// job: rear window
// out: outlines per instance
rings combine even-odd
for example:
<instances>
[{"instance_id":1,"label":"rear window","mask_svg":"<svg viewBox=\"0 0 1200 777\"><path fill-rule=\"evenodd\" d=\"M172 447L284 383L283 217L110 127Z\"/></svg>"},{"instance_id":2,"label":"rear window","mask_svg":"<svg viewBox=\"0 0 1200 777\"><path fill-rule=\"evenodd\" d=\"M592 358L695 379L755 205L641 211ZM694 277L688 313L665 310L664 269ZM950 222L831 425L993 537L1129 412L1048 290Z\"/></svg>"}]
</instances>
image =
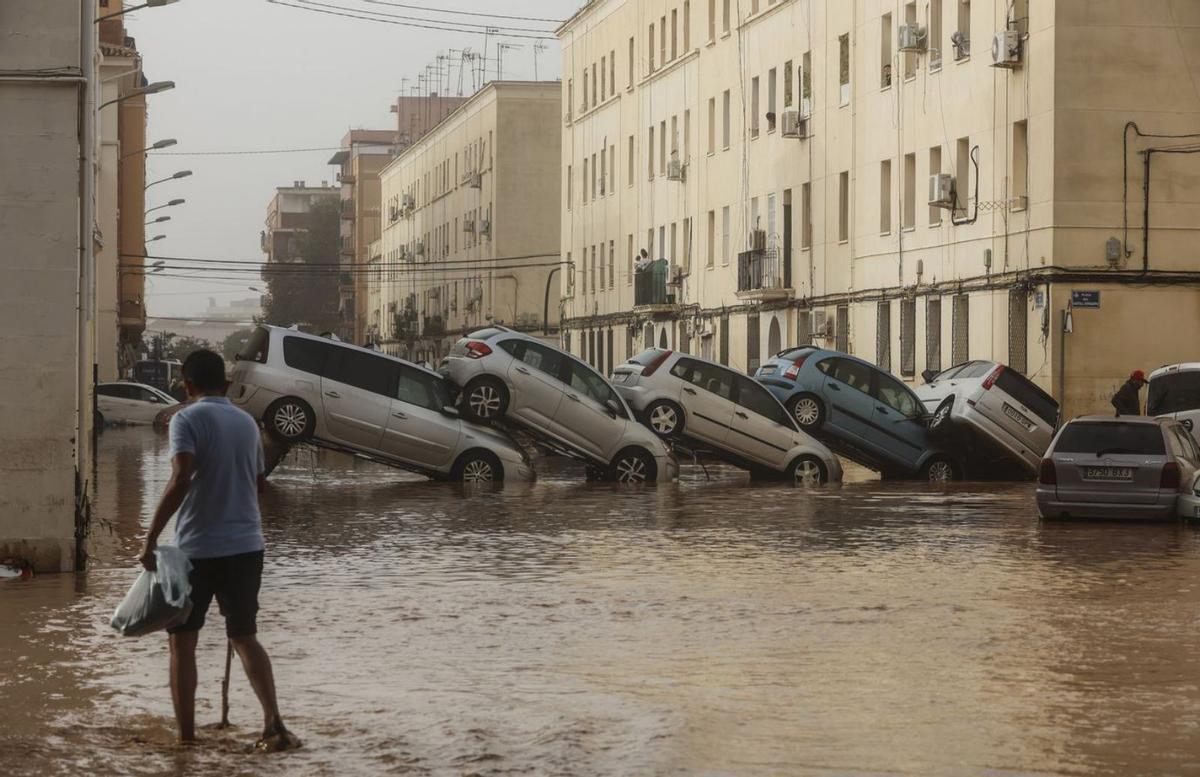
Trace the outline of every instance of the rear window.
<instances>
[{"instance_id":1,"label":"rear window","mask_svg":"<svg viewBox=\"0 0 1200 777\"><path fill-rule=\"evenodd\" d=\"M485 341L497 335L502 334L504 330L502 330L495 328L485 328L471 333L466 336L470 339Z\"/></svg>"},{"instance_id":2,"label":"rear window","mask_svg":"<svg viewBox=\"0 0 1200 777\"><path fill-rule=\"evenodd\" d=\"M983 361L968 363L958 373L953 376L956 379L961 380L984 377L991 373L997 366L995 363Z\"/></svg>"},{"instance_id":3,"label":"rear window","mask_svg":"<svg viewBox=\"0 0 1200 777\"><path fill-rule=\"evenodd\" d=\"M1158 424L1107 422L1074 422L1064 428L1054 448L1054 453L1097 454L1120 454L1165 455L1165 446L1162 432Z\"/></svg>"},{"instance_id":4,"label":"rear window","mask_svg":"<svg viewBox=\"0 0 1200 777\"><path fill-rule=\"evenodd\" d=\"M627 363L634 364L639 364L645 367L649 365L664 353L664 349L657 348L653 348L645 351L630 359Z\"/></svg>"},{"instance_id":5,"label":"rear window","mask_svg":"<svg viewBox=\"0 0 1200 777\"><path fill-rule=\"evenodd\" d=\"M1169 373L1151 380L1149 384L1147 400L1147 415L1158 415L1200 409L1200 371Z\"/></svg>"},{"instance_id":6,"label":"rear window","mask_svg":"<svg viewBox=\"0 0 1200 777\"><path fill-rule=\"evenodd\" d=\"M322 373L327 351L333 348L324 343L304 338L291 336L284 336L283 341L284 361L288 367L315 375L321 375Z\"/></svg>"},{"instance_id":7,"label":"rear window","mask_svg":"<svg viewBox=\"0 0 1200 777\"><path fill-rule=\"evenodd\" d=\"M1045 392L1018 372L1010 368L1005 368L996 381L997 387L1021 403L1052 427L1058 423L1059 409L1057 402Z\"/></svg>"},{"instance_id":8,"label":"rear window","mask_svg":"<svg viewBox=\"0 0 1200 777\"><path fill-rule=\"evenodd\" d=\"M270 338L269 330L262 328L256 328L252 333L243 349L236 358L240 361L252 361L265 364L267 361Z\"/></svg>"},{"instance_id":9,"label":"rear window","mask_svg":"<svg viewBox=\"0 0 1200 777\"><path fill-rule=\"evenodd\" d=\"M782 351L777 354L773 358L788 360L794 360L807 353L815 352L817 349L811 346L799 346Z\"/></svg>"}]
</instances>

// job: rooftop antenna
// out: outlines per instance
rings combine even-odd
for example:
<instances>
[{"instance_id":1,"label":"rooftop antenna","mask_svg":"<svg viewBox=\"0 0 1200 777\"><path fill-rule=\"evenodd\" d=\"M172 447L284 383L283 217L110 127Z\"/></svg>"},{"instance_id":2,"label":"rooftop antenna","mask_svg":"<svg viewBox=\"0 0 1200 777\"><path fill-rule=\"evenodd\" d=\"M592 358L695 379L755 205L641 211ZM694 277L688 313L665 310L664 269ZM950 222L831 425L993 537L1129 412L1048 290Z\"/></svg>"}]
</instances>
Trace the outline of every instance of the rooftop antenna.
<instances>
[{"instance_id":1,"label":"rooftop antenna","mask_svg":"<svg viewBox=\"0 0 1200 777\"><path fill-rule=\"evenodd\" d=\"M546 50L547 48L546 44L542 41L538 40L533 45L534 80L539 81L538 70L539 53Z\"/></svg>"},{"instance_id":2,"label":"rooftop antenna","mask_svg":"<svg viewBox=\"0 0 1200 777\"><path fill-rule=\"evenodd\" d=\"M505 43L502 42L497 44L498 55L497 59L498 65L497 80L503 80L503 58L505 50L515 50L524 47L519 44Z\"/></svg>"},{"instance_id":3,"label":"rooftop antenna","mask_svg":"<svg viewBox=\"0 0 1200 777\"><path fill-rule=\"evenodd\" d=\"M499 34L500 30L495 27L485 27L481 76L481 86L486 83L487 79L486 66L487 68L486 61L487 60L486 53L488 49L488 39L490 35Z\"/></svg>"}]
</instances>

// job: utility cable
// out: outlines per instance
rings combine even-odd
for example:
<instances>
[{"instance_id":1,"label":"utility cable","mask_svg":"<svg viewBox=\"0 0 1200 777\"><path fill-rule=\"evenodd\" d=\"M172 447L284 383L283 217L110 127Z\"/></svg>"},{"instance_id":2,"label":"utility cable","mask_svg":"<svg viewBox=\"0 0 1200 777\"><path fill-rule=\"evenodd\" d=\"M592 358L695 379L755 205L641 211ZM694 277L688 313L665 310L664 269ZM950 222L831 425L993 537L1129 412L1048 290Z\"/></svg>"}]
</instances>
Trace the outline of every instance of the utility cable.
<instances>
[{"instance_id":1,"label":"utility cable","mask_svg":"<svg viewBox=\"0 0 1200 777\"><path fill-rule=\"evenodd\" d=\"M435 24L452 24L475 28L482 28L490 32L512 31L545 33L549 31L535 28L499 26L493 25L441 20L410 16L366 9L359 9L342 5L322 2L318 0L293 0L297 3L325 8L366 14L394 19Z\"/></svg>"},{"instance_id":2,"label":"utility cable","mask_svg":"<svg viewBox=\"0 0 1200 777\"><path fill-rule=\"evenodd\" d=\"M562 24L567 20L487 13L480 11L468 11L432 8L433 7L391 2L384 0L359 0L362 2L371 4L434 12L443 14L493 18L521 21L529 21Z\"/></svg>"},{"instance_id":3,"label":"utility cable","mask_svg":"<svg viewBox=\"0 0 1200 777\"><path fill-rule=\"evenodd\" d=\"M375 16L365 16L340 11L328 10L289 3L278 0L267 0L268 3L309 12L379 23L391 24L404 27L471 34L488 35L487 30L483 31L446 26L425 24L388 19ZM508 33L505 37L556 40L554 35L536 35L520 33Z\"/></svg>"}]
</instances>

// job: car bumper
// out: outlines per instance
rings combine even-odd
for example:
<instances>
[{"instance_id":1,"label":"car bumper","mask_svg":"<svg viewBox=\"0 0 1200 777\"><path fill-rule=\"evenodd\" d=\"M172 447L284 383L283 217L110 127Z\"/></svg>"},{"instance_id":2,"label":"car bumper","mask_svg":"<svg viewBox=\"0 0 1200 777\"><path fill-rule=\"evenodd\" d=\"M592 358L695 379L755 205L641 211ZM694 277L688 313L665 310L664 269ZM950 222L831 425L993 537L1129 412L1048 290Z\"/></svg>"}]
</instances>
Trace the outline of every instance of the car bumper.
<instances>
[{"instance_id":1,"label":"car bumper","mask_svg":"<svg viewBox=\"0 0 1200 777\"><path fill-rule=\"evenodd\" d=\"M438 369L439 374L447 378L453 383L461 388L465 386L470 379L483 372L480 360L470 359L459 357L448 357L447 363Z\"/></svg>"},{"instance_id":2,"label":"car bumper","mask_svg":"<svg viewBox=\"0 0 1200 777\"><path fill-rule=\"evenodd\" d=\"M1179 496L1177 504L1177 514L1180 518L1195 519L1200 519L1200 496L1193 494L1183 494Z\"/></svg>"},{"instance_id":3,"label":"car bumper","mask_svg":"<svg viewBox=\"0 0 1200 777\"><path fill-rule=\"evenodd\" d=\"M501 462L504 472L504 477L506 482L520 482L531 483L536 480L536 472L531 466L522 461L515 460L502 459Z\"/></svg>"},{"instance_id":4,"label":"car bumper","mask_svg":"<svg viewBox=\"0 0 1200 777\"><path fill-rule=\"evenodd\" d=\"M650 402L651 398L645 388L640 386L627 386L614 383L613 388L626 402L635 411L639 413L643 412Z\"/></svg>"},{"instance_id":5,"label":"car bumper","mask_svg":"<svg viewBox=\"0 0 1200 777\"><path fill-rule=\"evenodd\" d=\"M658 474L657 479L658 482L671 482L678 479L679 471L679 466L677 458L672 454L655 456Z\"/></svg>"},{"instance_id":6,"label":"car bumper","mask_svg":"<svg viewBox=\"0 0 1200 777\"><path fill-rule=\"evenodd\" d=\"M1037 492L1037 503L1039 514L1045 519L1073 518L1092 519L1118 519L1163 520L1175 518L1177 509L1177 504L1181 499L1173 495L1159 498L1153 503L1136 504L1101 502L1068 502L1057 499L1055 491L1039 488Z\"/></svg>"}]
</instances>

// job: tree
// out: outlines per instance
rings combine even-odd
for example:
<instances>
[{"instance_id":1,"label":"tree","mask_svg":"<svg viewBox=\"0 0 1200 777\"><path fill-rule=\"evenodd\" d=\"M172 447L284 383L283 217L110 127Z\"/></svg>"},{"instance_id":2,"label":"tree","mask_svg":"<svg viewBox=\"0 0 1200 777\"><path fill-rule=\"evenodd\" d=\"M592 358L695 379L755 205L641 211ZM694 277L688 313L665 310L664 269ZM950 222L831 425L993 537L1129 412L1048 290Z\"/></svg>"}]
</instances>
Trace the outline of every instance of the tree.
<instances>
[{"instance_id":1,"label":"tree","mask_svg":"<svg viewBox=\"0 0 1200 777\"><path fill-rule=\"evenodd\" d=\"M182 361L189 355L197 350L206 349L213 350L213 345L208 340L191 336L180 336L168 333L166 337L166 344L164 350L164 358Z\"/></svg>"},{"instance_id":2,"label":"tree","mask_svg":"<svg viewBox=\"0 0 1200 777\"><path fill-rule=\"evenodd\" d=\"M262 276L268 287L263 306L263 322L279 326L299 325L316 332L331 331L337 328L339 321L338 269L340 238L340 199L333 197L314 200L308 215L307 230L298 234L294 259L270 263L263 268Z\"/></svg>"},{"instance_id":3,"label":"tree","mask_svg":"<svg viewBox=\"0 0 1200 777\"><path fill-rule=\"evenodd\" d=\"M253 333L255 329L249 328L234 331L223 340L221 351L224 358L227 362L234 362L236 356L243 351L250 337Z\"/></svg>"}]
</instances>

